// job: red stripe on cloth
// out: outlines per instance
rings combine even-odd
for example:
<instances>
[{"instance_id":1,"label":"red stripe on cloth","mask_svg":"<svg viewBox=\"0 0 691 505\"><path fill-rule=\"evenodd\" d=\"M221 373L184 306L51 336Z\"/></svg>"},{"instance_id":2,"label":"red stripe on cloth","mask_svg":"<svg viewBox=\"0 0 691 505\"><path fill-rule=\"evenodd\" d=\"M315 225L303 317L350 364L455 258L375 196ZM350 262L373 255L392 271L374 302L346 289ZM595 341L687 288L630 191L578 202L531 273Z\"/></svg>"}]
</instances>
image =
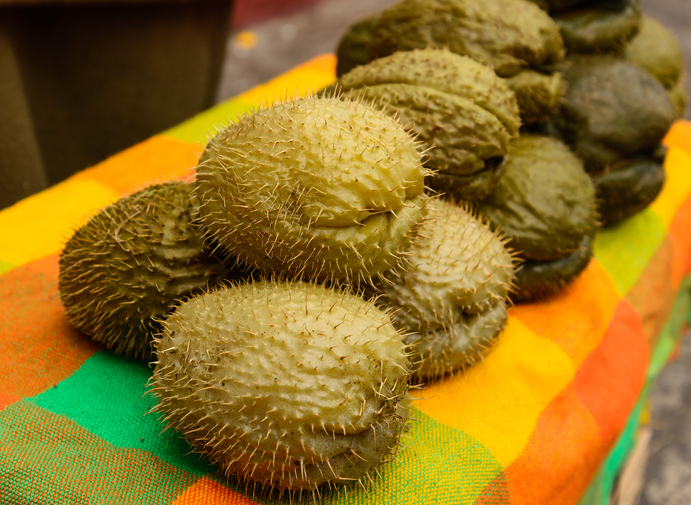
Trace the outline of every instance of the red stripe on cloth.
<instances>
[{"instance_id":1,"label":"red stripe on cloth","mask_svg":"<svg viewBox=\"0 0 691 505\"><path fill-rule=\"evenodd\" d=\"M579 399L573 382L553 400L539 418L533 434L521 455L507 468L506 473L512 505L536 505L575 504L583 494L597 471L602 459L598 449L600 444L598 424Z\"/></svg>"},{"instance_id":2,"label":"red stripe on cloth","mask_svg":"<svg viewBox=\"0 0 691 505\"><path fill-rule=\"evenodd\" d=\"M621 432L643 388L649 356L649 350L640 315L623 299L615 309L614 316L601 342L587 358L579 369L573 382L553 400L539 418L533 434L521 454L506 470L512 505L545 505L577 503Z\"/></svg>"},{"instance_id":3,"label":"red stripe on cloth","mask_svg":"<svg viewBox=\"0 0 691 505\"><path fill-rule=\"evenodd\" d=\"M578 398L593 416L599 427L601 441L600 450L601 458L605 457L614 445L618 436L623 430L645 384L650 351L640 316L628 302L622 301L617 308L615 316L600 346L592 353L579 370L574 381Z\"/></svg>"},{"instance_id":4,"label":"red stripe on cloth","mask_svg":"<svg viewBox=\"0 0 691 505\"><path fill-rule=\"evenodd\" d=\"M0 299L0 340L10 352L0 352L0 392L21 398L32 396L42 392L68 377L100 348L71 327L66 318L59 297L57 284L58 272L58 256L54 255L19 267L0 277L0 291L3 295Z\"/></svg>"}]
</instances>

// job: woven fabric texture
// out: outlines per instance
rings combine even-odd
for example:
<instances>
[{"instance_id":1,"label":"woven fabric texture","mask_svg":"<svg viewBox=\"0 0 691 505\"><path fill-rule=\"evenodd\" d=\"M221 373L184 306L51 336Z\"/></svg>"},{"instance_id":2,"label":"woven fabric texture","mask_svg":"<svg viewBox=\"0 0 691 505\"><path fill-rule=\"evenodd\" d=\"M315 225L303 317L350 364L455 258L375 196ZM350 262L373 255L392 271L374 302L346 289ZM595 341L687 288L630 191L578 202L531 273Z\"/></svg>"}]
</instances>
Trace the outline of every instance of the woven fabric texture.
<instances>
[{"instance_id":1,"label":"woven fabric texture","mask_svg":"<svg viewBox=\"0 0 691 505\"><path fill-rule=\"evenodd\" d=\"M465 372L414 393L413 418L403 451L370 482L322 497L323 504L380 504L557 505L603 503L635 436L649 386L673 352L690 308L687 281L691 264L691 123L678 122L668 135L667 182L661 195L648 209L616 227L597 234L594 258L583 274L563 293L546 301L512 307L508 327L487 359ZM147 413L155 403L146 386L152 371L144 364L112 355L69 327L57 291L58 253L75 228L100 208L147 184L191 176L206 139L218 128L248 110L286 96L314 91L334 81L334 56L324 55L82 172L64 182L0 212L0 337L4 347L0 355L0 504L162 504L181 505L266 503L267 499L246 496L243 485L221 479L210 464L194 454L172 430L163 431L159 415Z\"/></svg>"}]
</instances>

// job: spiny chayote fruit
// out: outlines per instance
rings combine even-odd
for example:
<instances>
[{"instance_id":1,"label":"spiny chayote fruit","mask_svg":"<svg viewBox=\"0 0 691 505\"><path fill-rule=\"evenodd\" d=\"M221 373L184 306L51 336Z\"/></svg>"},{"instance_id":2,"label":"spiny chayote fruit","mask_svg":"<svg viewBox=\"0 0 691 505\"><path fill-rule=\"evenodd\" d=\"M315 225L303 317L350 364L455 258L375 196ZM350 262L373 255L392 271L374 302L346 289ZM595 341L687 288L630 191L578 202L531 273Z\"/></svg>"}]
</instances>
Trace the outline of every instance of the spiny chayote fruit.
<instances>
[{"instance_id":1,"label":"spiny chayote fruit","mask_svg":"<svg viewBox=\"0 0 691 505\"><path fill-rule=\"evenodd\" d=\"M241 260L271 274L343 281L367 280L397 265L414 235L414 230L424 217L426 201L424 179L427 172L423 167L417 143L396 120L362 102L329 98L308 97L276 105L245 116L218 133L208 144L197 169L197 193L202 203L200 213L208 234Z\"/></svg>"},{"instance_id":2,"label":"spiny chayote fruit","mask_svg":"<svg viewBox=\"0 0 691 505\"><path fill-rule=\"evenodd\" d=\"M596 5L603 0L530 0L549 12L558 12L564 10L568 10L576 6L580 7Z\"/></svg>"},{"instance_id":3,"label":"spiny chayote fruit","mask_svg":"<svg viewBox=\"0 0 691 505\"><path fill-rule=\"evenodd\" d=\"M561 137L585 163L586 170L591 173L598 173L615 163L656 149L674 121L676 111L666 91L660 83L648 73L622 59L609 56L580 56L573 59L571 66L564 76L568 84L566 93L549 119Z\"/></svg>"},{"instance_id":4,"label":"spiny chayote fruit","mask_svg":"<svg viewBox=\"0 0 691 505\"><path fill-rule=\"evenodd\" d=\"M607 1L581 5L574 9L552 14L558 27L569 53L621 53L630 40L638 33L641 20L641 11L639 5L639 0L607 0Z\"/></svg>"},{"instance_id":5,"label":"spiny chayote fruit","mask_svg":"<svg viewBox=\"0 0 691 505\"><path fill-rule=\"evenodd\" d=\"M158 359L153 375L153 391L160 401L157 407L171 426L180 431L196 450L208 456L227 476L237 476L258 488L292 492L314 491L322 485L346 484L360 479L394 456L407 414L409 362L402 334L393 327L389 315L357 296L309 283L257 282L234 286L195 297L182 304L166 321L156 349Z\"/></svg>"},{"instance_id":6,"label":"spiny chayote fruit","mask_svg":"<svg viewBox=\"0 0 691 505\"><path fill-rule=\"evenodd\" d=\"M217 284L230 273L221 260L212 254L195 222L198 217L198 200L191 193L193 185L181 182L170 182L152 186L119 200L96 214L70 238L60 256L59 269L59 292L68 318L75 327L118 354L144 359L149 359L153 351L151 344L153 334L161 329L158 320L174 308L178 300Z\"/></svg>"},{"instance_id":7,"label":"spiny chayote fruit","mask_svg":"<svg viewBox=\"0 0 691 505\"><path fill-rule=\"evenodd\" d=\"M409 266L398 276L392 276L378 286L381 295L376 301L380 305L394 310L394 324L409 333L404 340L411 345L413 362L418 364L414 374L418 381L433 380L471 365L482 358L502 331L507 320L507 300L512 284L513 270L512 255L504 246L502 239L484 222L467 209L452 202L436 199L430 202L430 220L421 226L416 243L407 259Z\"/></svg>"},{"instance_id":8,"label":"spiny chayote fruit","mask_svg":"<svg viewBox=\"0 0 691 505\"><path fill-rule=\"evenodd\" d=\"M493 193L477 205L480 212L489 218L493 226L509 239L509 243L523 258L542 261L558 259L577 250L585 236L593 232L598 225L598 215L596 209L595 190L592 180L583 168L582 161L557 139L534 135L523 135L512 141L512 154L501 181Z\"/></svg>"},{"instance_id":9,"label":"spiny chayote fruit","mask_svg":"<svg viewBox=\"0 0 691 505\"><path fill-rule=\"evenodd\" d=\"M446 48L455 53L468 56L493 68L500 77L509 77L524 68L548 66L561 61L564 55L563 43L557 26L547 13L527 0L402 0L381 12L373 28L371 57L382 57L398 51L428 48Z\"/></svg>"},{"instance_id":10,"label":"spiny chayote fruit","mask_svg":"<svg viewBox=\"0 0 691 505\"><path fill-rule=\"evenodd\" d=\"M685 71L684 57L680 43L676 36L658 21L644 14L642 18L640 31L626 48L625 55L626 60L653 75L669 92L679 117L683 116L688 100L683 82Z\"/></svg>"},{"instance_id":11,"label":"spiny chayote fruit","mask_svg":"<svg viewBox=\"0 0 691 505\"><path fill-rule=\"evenodd\" d=\"M517 96L521 119L524 124L532 123L552 107L561 93L562 81L556 67L563 58L563 46L557 26L547 14L525 0L491 0L487 2L476 2L472 0L403 0L369 19L356 24L343 36L345 49L352 46L352 50L342 52L348 61L341 63L339 54L339 67L346 72L349 64L356 65L363 64L364 44L370 45L370 59L387 55L397 51L431 48L447 48L451 51L471 58L493 68L499 76L508 78L531 69L531 73L508 81L509 87ZM347 41L356 36L362 42L358 47ZM357 53L358 58L348 58L349 53ZM372 31L366 38L361 35L366 30Z\"/></svg>"},{"instance_id":12,"label":"spiny chayote fruit","mask_svg":"<svg viewBox=\"0 0 691 505\"><path fill-rule=\"evenodd\" d=\"M507 86L490 68L469 58L442 49L426 49L399 52L355 68L340 78L338 83L347 97L372 100L390 108L402 122L410 127L421 141L434 148L427 151L425 165L437 172L427 180L431 187L451 194L458 198L471 200L481 198L490 192L499 180L502 163L508 151L510 139L518 134L520 119L515 96Z\"/></svg>"},{"instance_id":13,"label":"spiny chayote fruit","mask_svg":"<svg viewBox=\"0 0 691 505\"><path fill-rule=\"evenodd\" d=\"M564 93L565 87L561 72L545 73L529 69L525 69L506 79L510 89L515 93L523 125L529 125L538 122L550 114Z\"/></svg>"},{"instance_id":14,"label":"spiny chayote fruit","mask_svg":"<svg viewBox=\"0 0 691 505\"><path fill-rule=\"evenodd\" d=\"M339 77L357 66L366 64L372 59L370 55L370 47L372 39L372 30L378 18L378 13L374 13L360 18L350 25L339 41L336 51L337 62L336 69L336 75Z\"/></svg>"},{"instance_id":15,"label":"spiny chayote fruit","mask_svg":"<svg viewBox=\"0 0 691 505\"><path fill-rule=\"evenodd\" d=\"M527 260L521 264L516 273L515 280L515 288L510 297L515 303L541 299L559 293L581 273L588 265L592 257L592 236L586 236L575 251L561 258L549 261L543 261Z\"/></svg>"},{"instance_id":16,"label":"spiny chayote fruit","mask_svg":"<svg viewBox=\"0 0 691 505\"><path fill-rule=\"evenodd\" d=\"M664 156L656 156L652 154L615 163L609 166L607 170L601 173L593 175L598 203L598 209L603 226L611 226L635 214L644 209L655 200L663 188L666 178L663 166Z\"/></svg>"}]
</instances>

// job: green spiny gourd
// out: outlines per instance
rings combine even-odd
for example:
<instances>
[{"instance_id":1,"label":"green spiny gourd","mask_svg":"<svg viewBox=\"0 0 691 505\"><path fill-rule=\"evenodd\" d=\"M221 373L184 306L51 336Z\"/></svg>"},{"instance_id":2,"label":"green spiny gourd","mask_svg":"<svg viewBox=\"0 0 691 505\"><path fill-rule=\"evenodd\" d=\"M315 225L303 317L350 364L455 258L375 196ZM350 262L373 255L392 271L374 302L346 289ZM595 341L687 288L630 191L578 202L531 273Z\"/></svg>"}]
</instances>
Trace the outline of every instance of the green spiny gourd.
<instances>
[{"instance_id":1,"label":"green spiny gourd","mask_svg":"<svg viewBox=\"0 0 691 505\"><path fill-rule=\"evenodd\" d=\"M59 292L69 320L78 329L117 353L148 360L153 352L151 344L154 333L160 330L158 319L164 317L180 299L213 286L231 273L205 242L195 222L198 217L198 200L191 193L193 185L181 182L170 182L151 186L121 199L99 212L73 234L60 255L59 268Z\"/></svg>"},{"instance_id":2,"label":"green spiny gourd","mask_svg":"<svg viewBox=\"0 0 691 505\"><path fill-rule=\"evenodd\" d=\"M508 78L506 83L516 96L521 118L524 125L530 125L535 124L550 114L555 107L565 91L565 85L562 72L545 73L530 69L525 69Z\"/></svg>"},{"instance_id":3,"label":"green spiny gourd","mask_svg":"<svg viewBox=\"0 0 691 505\"><path fill-rule=\"evenodd\" d=\"M604 2L595 2L585 3L574 8L552 13L553 18L558 26L565 45L570 54L581 53L622 53L629 42L639 31L641 20L640 0L609 0Z\"/></svg>"},{"instance_id":4,"label":"green spiny gourd","mask_svg":"<svg viewBox=\"0 0 691 505\"><path fill-rule=\"evenodd\" d=\"M500 78L488 67L471 59L443 49L422 49L395 53L355 68L339 78L338 84L347 97L364 98L386 106L411 128L419 139L434 149L427 150L425 165L435 171L435 175L428 178L428 185L462 199L472 200L481 198L490 192L499 180L502 163L508 151L510 139L518 134L520 119L516 99L504 80Z\"/></svg>"},{"instance_id":5,"label":"green spiny gourd","mask_svg":"<svg viewBox=\"0 0 691 505\"><path fill-rule=\"evenodd\" d=\"M424 179L427 174L417 142L397 120L361 101L309 97L275 105L239 119L217 134L209 143L201 158L197 171L197 193L202 203L200 210L206 231L240 260L271 274L353 282L369 279L397 265L425 214L426 200Z\"/></svg>"},{"instance_id":6,"label":"green spiny gourd","mask_svg":"<svg viewBox=\"0 0 691 505\"><path fill-rule=\"evenodd\" d=\"M679 40L674 34L658 21L644 14L642 18L640 31L626 48L625 54L626 60L653 75L668 91L676 108L678 117L683 116L688 102L684 84L685 78L685 70L684 57Z\"/></svg>"},{"instance_id":7,"label":"green spiny gourd","mask_svg":"<svg viewBox=\"0 0 691 505\"><path fill-rule=\"evenodd\" d=\"M546 12L527 0L487 0L480 2L473 0L402 0L381 12L374 27L371 55L378 58L395 52L416 49L447 47L452 52L468 56L491 67L502 77L509 77L524 68L546 66L562 61L564 54L563 43L556 25Z\"/></svg>"},{"instance_id":8,"label":"green spiny gourd","mask_svg":"<svg viewBox=\"0 0 691 505\"><path fill-rule=\"evenodd\" d=\"M531 0L545 10L551 13L571 9L574 7L583 7L595 5L603 0Z\"/></svg>"},{"instance_id":9,"label":"green spiny gourd","mask_svg":"<svg viewBox=\"0 0 691 505\"><path fill-rule=\"evenodd\" d=\"M348 72L357 66L366 64L371 61L370 52L370 47L372 40L372 31L378 17L377 12L360 18L350 25L339 41L336 51L337 64L336 67L336 75L339 77Z\"/></svg>"},{"instance_id":10,"label":"green spiny gourd","mask_svg":"<svg viewBox=\"0 0 691 505\"><path fill-rule=\"evenodd\" d=\"M586 170L590 173L598 173L615 163L656 149L674 121L676 112L664 87L651 75L623 59L604 55L600 56L580 56L573 58L571 66L564 77L568 84L566 93L549 119L561 137L585 163Z\"/></svg>"},{"instance_id":11,"label":"green spiny gourd","mask_svg":"<svg viewBox=\"0 0 691 505\"><path fill-rule=\"evenodd\" d=\"M552 262L568 256L581 249L584 239L595 231L599 223L593 182L584 169L582 161L561 142L552 138L533 135L523 135L512 142L512 154L500 184L491 195L477 205L478 210L490 219L492 226L503 234L522 259L535 262ZM565 282L555 282L555 270L561 263L550 271L537 269L537 273L549 273L545 288L531 289L535 294L551 292L563 287ZM528 292L522 285L521 268L518 269L516 283L518 292ZM573 267L562 271L565 280L574 278ZM533 274L529 279L532 284L539 280ZM583 268L588 264L581 262Z\"/></svg>"},{"instance_id":12,"label":"green spiny gourd","mask_svg":"<svg viewBox=\"0 0 691 505\"><path fill-rule=\"evenodd\" d=\"M666 180L666 176L663 165L664 153L656 155L643 156L609 165L608 170L592 176L596 189L596 194L598 201L598 209L603 226L611 226L645 209L660 193Z\"/></svg>"},{"instance_id":13,"label":"green spiny gourd","mask_svg":"<svg viewBox=\"0 0 691 505\"><path fill-rule=\"evenodd\" d=\"M494 226L508 238L511 245L524 259L541 260L551 260L560 258L578 249L584 237L596 229L598 222L595 198L595 191L592 181L583 168L582 161L557 139L534 135L523 135L512 142L512 155L507 165L505 174L496 190L485 200L477 204L480 212L489 218Z\"/></svg>"},{"instance_id":14,"label":"green spiny gourd","mask_svg":"<svg viewBox=\"0 0 691 505\"><path fill-rule=\"evenodd\" d=\"M418 238L406 260L410 264L403 273L379 283L377 304L394 310L394 324L409 333L404 340L411 345L413 360L417 365L414 375L418 381L436 380L446 374L468 367L483 357L502 331L508 318L507 302L514 271L511 252L505 247L503 241L488 225L466 208L452 202L436 199L430 202L430 219L421 226Z\"/></svg>"},{"instance_id":15,"label":"green spiny gourd","mask_svg":"<svg viewBox=\"0 0 691 505\"><path fill-rule=\"evenodd\" d=\"M526 260L520 266L516 273L514 290L511 294L511 299L517 303L541 299L558 293L575 280L588 265L592 257L592 236L585 236L577 250L558 259L547 261Z\"/></svg>"},{"instance_id":16,"label":"green spiny gourd","mask_svg":"<svg viewBox=\"0 0 691 505\"><path fill-rule=\"evenodd\" d=\"M355 482L395 456L411 397L407 394L410 365L402 334L395 329L388 314L358 296L312 283L264 281L226 287L185 301L164 323L164 329L157 343L157 357L152 390L160 402L154 409L163 413L168 423L184 435L194 449L207 455L227 476L236 476L248 483L249 487L301 495L304 490L319 494L319 488Z\"/></svg>"},{"instance_id":17,"label":"green spiny gourd","mask_svg":"<svg viewBox=\"0 0 691 505\"><path fill-rule=\"evenodd\" d=\"M467 56L492 68L502 77L517 77L507 81L508 86L517 96L521 119L524 124L532 123L552 108L562 92L561 74L557 68L564 57L563 47L557 26L548 15L525 0L494 0L479 3L471 0L404 0L379 13L360 19L347 30L340 41L337 53L337 73L339 77L357 66L396 52L430 48L447 49L457 54Z\"/></svg>"},{"instance_id":18,"label":"green spiny gourd","mask_svg":"<svg viewBox=\"0 0 691 505\"><path fill-rule=\"evenodd\" d=\"M656 198L664 182L664 172L659 154L661 142L674 121L677 113L667 91L651 74L621 58L610 56L581 56L573 57L572 65L564 76L569 85L566 94L545 123L584 161L584 166L597 183L597 195L604 224L612 225L644 208Z\"/></svg>"}]
</instances>

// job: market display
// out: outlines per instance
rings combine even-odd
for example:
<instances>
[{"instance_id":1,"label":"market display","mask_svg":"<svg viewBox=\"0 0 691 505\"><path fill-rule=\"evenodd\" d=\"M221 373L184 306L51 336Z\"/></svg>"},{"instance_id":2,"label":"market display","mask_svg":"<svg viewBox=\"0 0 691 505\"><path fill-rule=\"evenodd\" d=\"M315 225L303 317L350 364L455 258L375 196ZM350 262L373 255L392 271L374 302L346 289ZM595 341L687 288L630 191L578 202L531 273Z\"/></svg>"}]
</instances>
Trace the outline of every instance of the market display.
<instances>
[{"instance_id":1,"label":"market display","mask_svg":"<svg viewBox=\"0 0 691 505\"><path fill-rule=\"evenodd\" d=\"M625 49L641 28L640 8L635 0L611 2L500 0L402 0L387 10L359 20L347 33L338 49L338 83L318 94L279 102L245 114L218 131L201 154L193 181L155 184L104 209L76 231L60 255L59 289L66 316L73 326L117 354L153 361L155 411L226 478L238 478L250 495L282 499L315 499L355 482L375 481L394 459L407 426L411 386L438 384L464 373L488 355L506 330L509 306L557 295L588 269L601 225L615 226L648 207L664 187L662 139L686 102L670 98L684 75L675 55L646 62L645 38Z\"/></svg>"}]
</instances>

